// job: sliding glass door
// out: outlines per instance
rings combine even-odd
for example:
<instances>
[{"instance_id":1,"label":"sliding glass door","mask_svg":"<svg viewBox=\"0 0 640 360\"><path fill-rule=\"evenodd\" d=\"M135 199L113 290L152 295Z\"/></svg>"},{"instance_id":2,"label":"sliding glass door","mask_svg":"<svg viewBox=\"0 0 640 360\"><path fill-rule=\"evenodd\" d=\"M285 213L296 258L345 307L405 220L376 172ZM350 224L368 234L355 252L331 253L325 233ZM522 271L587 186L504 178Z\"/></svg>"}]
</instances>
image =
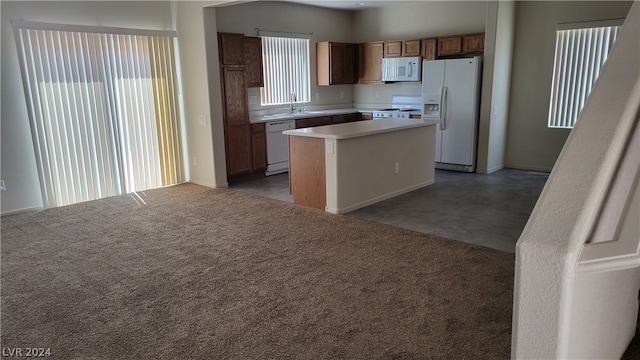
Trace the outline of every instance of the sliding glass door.
<instances>
[{"instance_id":1,"label":"sliding glass door","mask_svg":"<svg viewBox=\"0 0 640 360\"><path fill-rule=\"evenodd\" d=\"M59 206L184 182L174 59L173 36L150 34L108 33L104 28L77 28L47 24L13 22L22 62L22 70L45 207Z\"/></svg>"}]
</instances>

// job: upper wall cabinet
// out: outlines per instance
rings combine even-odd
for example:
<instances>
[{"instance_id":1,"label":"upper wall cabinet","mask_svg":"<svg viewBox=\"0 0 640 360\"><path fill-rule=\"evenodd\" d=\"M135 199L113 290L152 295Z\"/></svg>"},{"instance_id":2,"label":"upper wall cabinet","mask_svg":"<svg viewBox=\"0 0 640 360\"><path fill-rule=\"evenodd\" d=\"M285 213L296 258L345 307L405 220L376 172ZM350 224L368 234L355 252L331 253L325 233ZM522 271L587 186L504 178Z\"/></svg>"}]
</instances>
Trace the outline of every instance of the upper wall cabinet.
<instances>
[{"instance_id":1,"label":"upper wall cabinet","mask_svg":"<svg viewBox=\"0 0 640 360\"><path fill-rule=\"evenodd\" d=\"M437 56L448 56L472 54L482 54L484 51L484 45L485 33L477 33L475 34L468 34L459 36L441 37L437 38Z\"/></svg>"},{"instance_id":2,"label":"upper wall cabinet","mask_svg":"<svg viewBox=\"0 0 640 360\"><path fill-rule=\"evenodd\" d=\"M399 41L386 41L382 44L384 44L384 57L398 57L402 56L402 41L398 40Z\"/></svg>"},{"instance_id":3,"label":"upper wall cabinet","mask_svg":"<svg viewBox=\"0 0 640 360\"><path fill-rule=\"evenodd\" d=\"M316 44L317 66L317 78L319 86L343 84L354 84L356 81L356 44L329 42L319 42Z\"/></svg>"},{"instance_id":4,"label":"upper wall cabinet","mask_svg":"<svg viewBox=\"0 0 640 360\"><path fill-rule=\"evenodd\" d=\"M247 87L260 87L264 86L263 68L262 59L262 42L260 37L244 37L244 50L243 54L245 67L245 78Z\"/></svg>"},{"instance_id":5,"label":"upper wall cabinet","mask_svg":"<svg viewBox=\"0 0 640 360\"><path fill-rule=\"evenodd\" d=\"M463 36L463 47L462 51L466 54L477 53L484 53L485 33L479 33L477 34L471 34Z\"/></svg>"},{"instance_id":6,"label":"upper wall cabinet","mask_svg":"<svg viewBox=\"0 0 640 360\"><path fill-rule=\"evenodd\" d=\"M423 59L428 60L435 60L437 57L437 38L429 38L427 39L422 39L421 42L421 55Z\"/></svg>"},{"instance_id":7,"label":"upper wall cabinet","mask_svg":"<svg viewBox=\"0 0 640 360\"><path fill-rule=\"evenodd\" d=\"M406 40L402 41L402 56L421 56L421 41L422 40L419 39L415 40Z\"/></svg>"},{"instance_id":8,"label":"upper wall cabinet","mask_svg":"<svg viewBox=\"0 0 640 360\"><path fill-rule=\"evenodd\" d=\"M359 45L359 50L358 83L363 84L382 83L382 70L383 48L384 42L372 42Z\"/></svg>"},{"instance_id":9,"label":"upper wall cabinet","mask_svg":"<svg viewBox=\"0 0 640 360\"><path fill-rule=\"evenodd\" d=\"M448 37L439 37L437 40L437 49L438 47L437 55L440 56L456 55L462 53L462 36L452 36Z\"/></svg>"},{"instance_id":10,"label":"upper wall cabinet","mask_svg":"<svg viewBox=\"0 0 640 360\"><path fill-rule=\"evenodd\" d=\"M384 57L416 56L420 56L421 48L421 39L415 40L407 40L385 41L384 44Z\"/></svg>"},{"instance_id":11,"label":"upper wall cabinet","mask_svg":"<svg viewBox=\"0 0 640 360\"><path fill-rule=\"evenodd\" d=\"M232 65L244 65L244 34L226 33L218 33L220 53L220 59L221 65L229 66Z\"/></svg>"}]
</instances>

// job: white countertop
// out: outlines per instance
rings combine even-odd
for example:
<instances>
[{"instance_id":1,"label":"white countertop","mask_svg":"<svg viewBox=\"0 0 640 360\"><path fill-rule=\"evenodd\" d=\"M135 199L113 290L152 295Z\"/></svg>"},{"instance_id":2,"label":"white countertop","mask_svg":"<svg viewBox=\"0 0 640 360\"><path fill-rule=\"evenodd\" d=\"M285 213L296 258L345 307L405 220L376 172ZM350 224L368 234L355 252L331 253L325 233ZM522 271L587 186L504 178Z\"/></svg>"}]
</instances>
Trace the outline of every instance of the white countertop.
<instances>
[{"instance_id":1,"label":"white countertop","mask_svg":"<svg viewBox=\"0 0 640 360\"><path fill-rule=\"evenodd\" d=\"M329 109L327 110L311 110L303 112L299 112L289 113L288 112L269 115L258 115L250 117L250 123L263 123L279 121L286 120L291 120L336 115L356 113L361 111L357 109Z\"/></svg>"},{"instance_id":2,"label":"white countertop","mask_svg":"<svg viewBox=\"0 0 640 360\"><path fill-rule=\"evenodd\" d=\"M383 119L369 120L329 125L283 131L283 134L290 135L331 139L345 139L371 135L381 133L394 131L418 127L429 126L437 124L437 120L406 119L387 118Z\"/></svg>"}]
</instances>

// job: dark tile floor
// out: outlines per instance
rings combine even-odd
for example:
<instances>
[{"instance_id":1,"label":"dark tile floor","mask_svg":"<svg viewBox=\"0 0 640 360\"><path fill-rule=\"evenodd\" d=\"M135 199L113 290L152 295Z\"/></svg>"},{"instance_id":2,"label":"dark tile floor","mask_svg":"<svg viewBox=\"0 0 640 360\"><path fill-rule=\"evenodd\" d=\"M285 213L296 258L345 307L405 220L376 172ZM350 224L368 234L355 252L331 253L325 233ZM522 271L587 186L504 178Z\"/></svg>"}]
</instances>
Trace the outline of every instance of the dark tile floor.
<instances>
[{"instance_id":1,"label":"dark tile floor","mask_svg":"<svg viewBox=\"0 0 640 360\"><path fill-rule=\"evenodd\" d=\"M359 209L345 215L383 223L417 231L441 236L509 252L514 252L516 243L541 192L548 177L546 173L508 169L504 169L488 175L437 170L435 184ZM294 202L288 190L288 173L258 179L243 181L229 186L234 189L284 201Z\"/></svg>"}]
</instances>

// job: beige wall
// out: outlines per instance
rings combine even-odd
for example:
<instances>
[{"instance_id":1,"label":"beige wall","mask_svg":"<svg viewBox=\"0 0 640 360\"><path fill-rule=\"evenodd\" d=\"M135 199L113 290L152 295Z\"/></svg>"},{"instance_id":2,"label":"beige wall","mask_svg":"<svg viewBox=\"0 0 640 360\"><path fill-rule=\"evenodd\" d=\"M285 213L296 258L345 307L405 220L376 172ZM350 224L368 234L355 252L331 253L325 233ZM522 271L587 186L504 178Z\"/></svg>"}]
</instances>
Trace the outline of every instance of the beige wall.
<instances>
[{"instance_id":1,"label":"beige wall","mask_svg":"<svg viewBox=\"0 0 640 360\"><path fill-rule=\"evenodd\" d=\"M555 26L559 23L563 23L618 18L625 18L632 2L599 1L518 1L516 7L516 28L510 101L510 107L507 139L506 166L516 168L547 171L551 170L570 132L569 130L547 128L547 121L555 46Z\"/></svg>"},{"instance_id":2,"label":"beige wall","mask_svg":"<svg viewBox=\"0 0 640 360\"><path fill-rule=\"evenodd\" d=\"M479 128L477 173L490 173L502 169L504 165L506 142L507 122L511 74L512 54L514 35L515 9L515 2L511 1L488 2L482 89Z\"/></svg>"},{"instance_id":3,"label":"beige wall","mask_svg":"<svg viewBox=\"0 0 640 360\"><path fill-rule=\"evenodd\" d=\"M0 1L2 26L1 59L1 175L6 183L7 191L1 193L1 210L3 214L42 206L42 199L22 82L13 30L10 23L11 19L70 24L169 30L173 29L171 14L170 3L165 1L126 1L92 1L82 2L78 1L66 2L48 1L38 2L18 1Z\"/></svg>"},{"instance_id":4,"label":"beige wall","mask_svg":"<svg viewBox=\"0 0 640 360\"><path fill-rule=\"evenodd\" d=\"M180 64L182 75L184 125L188 157L189 181L198 184L213 187L227 187L222 122L219 75L218 71L208 71L207 67L209 58L207 53L206 40L210 40L205 34L207 23L212 17L206 15L202 3L197 1L178 1L177 6L177 31L179 35ZM200 116L207 116L206 124L201 124ZM217 65L217 51L212 61ZM212 48L216 49L218 45L214 44ZM208 83L212 84L211 90Z\"/></svg>"}]
</instances>

